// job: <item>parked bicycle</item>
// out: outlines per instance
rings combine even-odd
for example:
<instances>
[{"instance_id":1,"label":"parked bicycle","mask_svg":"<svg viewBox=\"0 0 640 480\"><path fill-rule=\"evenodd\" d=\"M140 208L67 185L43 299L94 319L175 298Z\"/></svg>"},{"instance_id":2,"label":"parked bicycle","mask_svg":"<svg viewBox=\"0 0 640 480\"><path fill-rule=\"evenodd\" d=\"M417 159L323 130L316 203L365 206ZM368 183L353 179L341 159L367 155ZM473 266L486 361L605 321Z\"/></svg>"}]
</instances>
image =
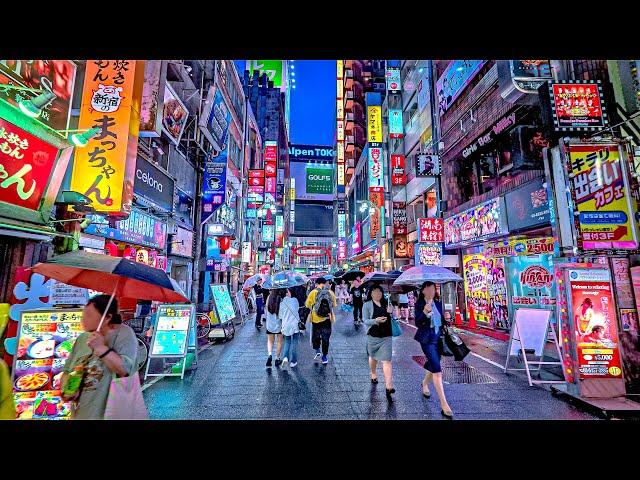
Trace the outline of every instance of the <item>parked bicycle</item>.
<instances>
[{"instance_id":1,"label":"parked bicycle","mask_svg":"<svg viewBox=\"0 0 640 480\"><path fill-rule=\"evenodd\" d=\"M151 316L143 316L139 317L134 317L126 322L132 329L135 333L138 345L137 360L137 370L142 371L146 365L149 357L150 343L150 339L146 334L149 330L150 325L149 325Z\"/></svg>"},{"instance_id":2,"label":"parked bicycle","mask_svg":"<svg viewBox=\"0 0 640 480\"><path fill-rule=\"evenodd\" d=\"M196 335L198 339L207 338L211 330L211 321L209 315L206 313L196 313Z\"/></svg>"}]
</instances>

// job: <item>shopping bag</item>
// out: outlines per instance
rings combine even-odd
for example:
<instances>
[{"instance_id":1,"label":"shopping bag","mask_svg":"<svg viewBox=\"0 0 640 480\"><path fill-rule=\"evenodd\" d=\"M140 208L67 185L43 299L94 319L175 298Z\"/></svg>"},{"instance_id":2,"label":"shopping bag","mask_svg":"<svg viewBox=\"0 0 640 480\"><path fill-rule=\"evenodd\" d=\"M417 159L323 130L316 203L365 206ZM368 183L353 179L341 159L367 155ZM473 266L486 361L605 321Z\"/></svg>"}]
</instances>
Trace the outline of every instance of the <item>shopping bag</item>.
<instances>
[{"instance_id":1,"label":"shopping bag","mask_svg":"<svg viewBox=\"0 0 640 480\"><path fill-rule=\"evenodd\" d=\"M442 338L444 338L444 342L448 348L452 353L453 356L456 361L461 361L470 353L470 349L466 345L460 337L454 330L452 326L444 326Z\"/></svg>"},{"instance_id":2,"label":"shopping bag","mask_svg":"<svg viewBox=\"0 0 640 480\"><path fill-rule=\"evenodd\" d=\"M148 412L143 397L138 373L137 372L130 376L119 378L114 378L111 382L104 416L105 420L148 420Z\"/></svg>"},{"instance_id":3,"label":"shopping bag","mask_svg":"<svg viewBox=\"0 0 640 480\"><path fill-rule=\"evenodd\" d=\"M397 337L402 335L402 329L398 320L397 319L392 317L391 320L392 331L392 335L393 337Z\"/></svg>"}]
</instances>

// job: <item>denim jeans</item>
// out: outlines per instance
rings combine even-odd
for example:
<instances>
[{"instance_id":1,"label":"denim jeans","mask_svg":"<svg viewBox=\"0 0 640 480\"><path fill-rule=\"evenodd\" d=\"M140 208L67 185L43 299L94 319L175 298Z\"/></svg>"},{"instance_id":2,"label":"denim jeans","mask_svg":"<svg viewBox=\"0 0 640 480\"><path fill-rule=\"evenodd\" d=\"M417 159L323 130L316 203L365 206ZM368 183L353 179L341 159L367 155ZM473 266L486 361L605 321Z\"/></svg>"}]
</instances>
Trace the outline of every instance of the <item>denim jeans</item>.
<instances>
[{"instance_id":1,"label":"denim jeans","mask_svg":"<svg viewBox=\"0 0 640 480\"><path fill-rule=\"evenodd\" d=\"M282 358L288 358L291 363L297 363L297 351L299 333L295 333L290 336L284 336L284 341Z\"/></svg>"}]
</instances>

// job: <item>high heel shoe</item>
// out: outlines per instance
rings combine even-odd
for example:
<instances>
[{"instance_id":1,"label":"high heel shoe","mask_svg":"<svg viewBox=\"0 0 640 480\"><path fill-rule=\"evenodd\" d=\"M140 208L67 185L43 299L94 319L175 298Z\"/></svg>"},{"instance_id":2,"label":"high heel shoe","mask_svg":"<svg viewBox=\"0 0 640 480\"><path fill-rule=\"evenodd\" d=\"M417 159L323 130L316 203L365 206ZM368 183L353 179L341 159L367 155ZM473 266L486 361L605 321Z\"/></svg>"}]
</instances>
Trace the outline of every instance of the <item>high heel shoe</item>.
<instances>
[{"instance_id":1,"label":"high heel shoe","mask_svg":"<svg viewBox=\"0 0 640 480\"><path fill-rule=\"evenodd\" d=\"M443 409L441 409L441 414L445 417L449 419L453 419L453 413L450 409L446 411Z\"/></svg>"},{"instance_id":2,"label":"high heel shoe","mask_svg":"<svg viewBox=\"0 0 640 480\"><path fill-rule=\"evenodd\" d=\"M376 376L375 378L371 378L371 383L374 384L378 384L378 379Z\"/></svg>"},{"instance_id":3,"label":"high heel shoe","mask_svg":"<svg viewBox=\"0 0 640 480\"><path fill-rule=\"evenodd\" d=\"M396 392L394 387L390 389L386 389L386 396L388 400L392 400L392 394Z\"/></svg>"}]
</instances>

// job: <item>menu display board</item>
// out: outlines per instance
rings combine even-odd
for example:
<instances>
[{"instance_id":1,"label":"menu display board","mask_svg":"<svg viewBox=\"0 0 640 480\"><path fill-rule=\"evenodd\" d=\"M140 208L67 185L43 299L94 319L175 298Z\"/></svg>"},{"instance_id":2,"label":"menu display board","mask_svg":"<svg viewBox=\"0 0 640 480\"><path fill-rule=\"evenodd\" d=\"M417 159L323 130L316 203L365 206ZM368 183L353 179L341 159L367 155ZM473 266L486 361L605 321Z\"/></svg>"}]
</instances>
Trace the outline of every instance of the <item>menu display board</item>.
<instances>
[{"instance_id":1,"label":"menu display board","mask_svg":"<svg viewBox=\"0 0 640 480\"><path fill-rule=\"evenodd\" d=\"M193 330L195 311L193 305L185 304L164 304L159 306L157 313L157 321L152 341L150 356L155 357L182 357L186 355L188 337L190 329Z\"/></svg>"},{"instance_id":2,"label":"menu display board","mask_svg":"<svg viewBox=\"0 0 640 480\"><path fill-rule=\"evenodd\" d=\"M474 318L476 322L489 324L489 296L487 280L487 267L485 257L481 254L474 254L472 255L464 255L463 260L464 284L467 305L467 309L471 318Z\"/></svg>"},{"instance_id":3,"label":"menu display board","mask_svg":"<svg viewBox=\"0 0 640 480\"><path fill-rule=\"evenodd\" d=\"M212 296L214 300L217 312L217 316L221 324L225 324L235 318L235 313L227 285L225 284L219 284L211 285Z\"/></svg>"},{"instance_id":4,"label":"menu display board","mask_svg":"<svg viewBox=\"0 0 640 480\"><path fill-rule=\"evenodd\" d=\"M616 311L611 284L611 277L608 270L600 269L567 270L567 282L569 287L571 312L574 319L574 331L576 340L580 379L597 378L621 378L622 373L617 331Z\"/></svg>"},{"instance_id":5,"label":"menu display board","mask_svg":"<svg viewBox=\"0 0 640 480\"><path fill-rule=\"evenodd\" d=\"M42 309L22 312L18 332L18 347L14 362L12 382L17 415L19 419L69 419L71 412L71 404L61 399L60 383L64 365L71 352L76 339L83 331L81 321L83 309Z\"/></svg>"}]
</instances>

